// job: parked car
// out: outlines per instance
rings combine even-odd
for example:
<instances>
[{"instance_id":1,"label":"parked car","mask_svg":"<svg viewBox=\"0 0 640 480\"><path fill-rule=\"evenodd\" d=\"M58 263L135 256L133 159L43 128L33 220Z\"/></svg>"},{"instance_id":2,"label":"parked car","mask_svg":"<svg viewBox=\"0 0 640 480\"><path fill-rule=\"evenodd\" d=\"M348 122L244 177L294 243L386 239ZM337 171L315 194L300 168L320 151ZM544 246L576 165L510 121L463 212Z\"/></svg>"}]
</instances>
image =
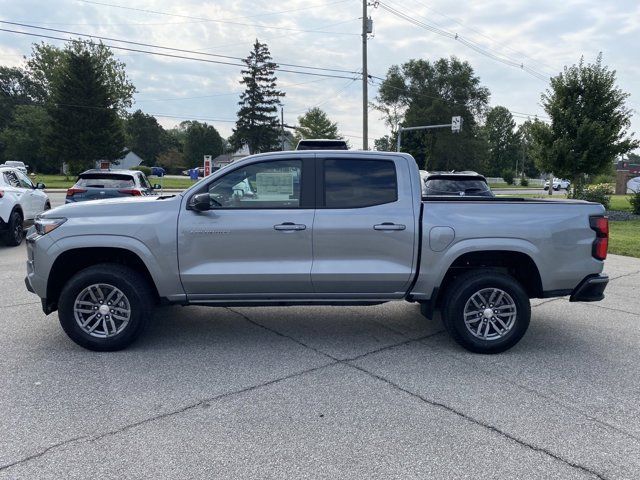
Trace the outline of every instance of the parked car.
<instances>
[{"instance_id":1,"label":"parked car","mask_svg":"<svg viewBox=\"0 0 640 480\"><path fill-rule=\"evenodd\" d=\"M6 161L4 164L0 165L0 167L4 166L14 168L20 171L24 174L27 175L29 166L20 161Z\"/></svg>"},{"instance_id":2,"label":"parked car","mask_svg":"<svg viewBox=\"0 0 640 480\"><path fill-rule=\"evenodd\" d=\"M631 179L627 182L627 194L632 194L640 192L640 177L636 177Z\"/></svg>"},{"instance_id":3,"label":"parked car","mask_svg":"<svg viewBox=\"0 0 640 480\"><path fill-rule=\"evenodd\" d=\"M152 176L161 177L165 176L166 172L164 168L159 166L154 166L152 167L151 168L151 174Z\"/></svg>"},{"instance_id":4,"label":"parked car","mask_svg":"<svg viewBox=\"0 0 640 480\"><path fill-rule=\"evenodd\" d=\"M495 196L491 190L485 177L473 171L462 171L458 172L426 172L422 175L424 186L423 193L427 196L478 196L493 197Z\"/></svg>"},{"instance_id":5,"label":"parked car","mask_svg":"<svg viewBox=\"0 0 640 480\"><path fill-rule=\"evenodd\" d=\"M38 214L51 208L50 200L43 190L46 186L41 183L34 185L25 173L14 167L0 166L0 235L7 246L16 246L20 244L24 236L24 228L32 224Z\"/></svg>"},{"instance_id":6,"label":"parked car","mask_svg":"<svg viewBox=\"0 0 640 480\"><path fill-rule=\"evenodd\" d=\"M345 140L333 139L301 139L298 143L296 150L348 150L348 145Z\"/></svg>"},{"instance_id":7,"label":"parked car","mask_svg":"<svg viewBox=\"0 0 640 480\"><path fill-rule=\"evenodd\" d=\"M182 171L182 174L185 176L189 176L193 175L190 173L195 170L197 170L198 174L197 176L201 178L205 177L204 176L204 167L194 167L194 168Z\"/></svg>"},{"instance_id":8,"label":"parked car","mask_svg":"<svg viewBox=\"0 0 640 480\"><path fill-rule=\"evenodd\" d=\"M427 318L439 309L448 332L461 346L478 353L498 353L515 345L527 331L531 312L529 299L570 296L570 301L600 301L609 278L601 274L608 246L608 222L603 205L583 201L465 196L422 196L416 160L406 153L358 151L292 151L249 156L205 178L187 190L173 197L139 197L131 200L113 199L92 204L65 205L40 216L28 237L27 288L39 296L46 315L56 310L63 329L77 344L92 350L121 350L138 337L151 316L154 305L298 305L303 304L372 305L394 300L416 301ZM255 195L242 195L234 187L247 180Z\"/></svg>"},{"instance_id":9,"label":"parked car","mask_svg":"<svg viewBox=\"0 0 640 480\"><path fill-rule=\"evenodd\" d=\"M117 197L125 197L155 195L157 190L162 187L157 184L152 186L143 172L130 170L114 170L92 169L84 172L79 175L75 184L67 190L65 203L72 203L91 200L98 200Z\"/></svg>"},{"instance_id":10,"label":"parked car","mask_svg":"<svg viewBox=\"0 0 640 480\"><path fill-rule=\"evenodd\" d=\"M556 192L560 189L568 190L570 186L570 181L565 179L560 179L554 178L553 181L553 188ZM549 181L547 180L544 185L544 190L548 192L549 186Z\"/></svg>"}]
</instances>

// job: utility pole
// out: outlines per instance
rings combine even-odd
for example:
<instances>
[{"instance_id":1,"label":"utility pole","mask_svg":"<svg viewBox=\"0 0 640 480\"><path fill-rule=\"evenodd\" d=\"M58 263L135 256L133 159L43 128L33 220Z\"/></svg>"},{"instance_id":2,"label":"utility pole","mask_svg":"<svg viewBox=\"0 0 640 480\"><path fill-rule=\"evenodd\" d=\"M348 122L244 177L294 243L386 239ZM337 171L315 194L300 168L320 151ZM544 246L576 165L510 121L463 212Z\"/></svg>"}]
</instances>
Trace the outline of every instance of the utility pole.
<instances>
[{"instance_id":1,"label":"utility pole","mask_svg":"<svg viewBox=\"0 0 640 480\"><path fill-rule=\"evenodd\" d=\"M284 121L283 108L281 105L281 148L283 152L285 149L285 140L284 125Z\"/></svg>"},{"instance_id":2,"label":"utility pole","mask_svg":"<svg viewBox=\"0 0 640 480\"><path fill-rule=\"evenodd\" d=\"M367 37L368 33L367 0L363 0L362 29L362 85L363 93L362 91L363 99L363 150L368 150L368 78L367 55Z\"/></svg>"}]
</instances>

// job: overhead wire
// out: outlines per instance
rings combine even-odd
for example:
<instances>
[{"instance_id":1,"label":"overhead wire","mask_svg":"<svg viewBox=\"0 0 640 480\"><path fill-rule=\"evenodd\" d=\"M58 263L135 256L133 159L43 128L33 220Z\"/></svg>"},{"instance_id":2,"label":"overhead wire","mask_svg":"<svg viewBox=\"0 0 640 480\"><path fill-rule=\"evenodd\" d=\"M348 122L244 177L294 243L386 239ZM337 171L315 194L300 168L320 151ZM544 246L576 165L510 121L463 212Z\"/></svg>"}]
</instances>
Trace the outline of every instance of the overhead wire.
<instances>
[{"instance_id":1,"label":"overhead wire","mask_svg":"<svg viewBox=\"0 0 640 480\"><path fill-rule=\"evenodd\" d=\"M381 1L377 1L379 7L396 16L421 28L444 37L457 41L481 54L506 65L518 68L536 78L542 81L548 81L549 77L526 65L522 62L518 62L505 57L505 56L491 52L491 50L481 46L463 37L458 34L441 28L422 21L399 10Z\"/></svg>"},{"instance_id":2,"label":"overhead wire","mask_svg":"<svg viewBox=\"0 0 640 480\"><path fill-rule=\"evenodd\" d=\"M50 32L61 33L83 37L94 38L108 41L112 41L125 44L178 52L221 58L243 61L245 58L221 54L217 54L206 52L202 52L194 50L171 47L127 40L93 34L88 34L84 33L46 27L42 27L28 24L4 20L0 20L0 23L27 28L46 31ZM278 65L322 71L328 71L333 72L355 74L359 72L340 69L310 66L290 63L278 62Z\"/></svg>"},{"instance_id":3,"label":"overhead wire","mask_svg":"<svg viewBox=\"0 0 640 480\"><path fill-rule=\"evenodd\" d=\"M228 62L219 60L215 60L203 58L191 57L180 55L130 48L115 45L103 44L110 48L126 51L153 55L172 58L196 61L207 63L217 64L241 67L246 67L246 64ZM338 75L287 69L283 69L278 66L276 70L280 72L305 75L335 78L353 79L354 76ZM0 31L24 35L57 40L66 41L72 40L68 38L59 37L37 33L14 30L4 28L0 28ZM90 43L88 40L74 40L86 43ZM308 67L298 67L301 68L310 68Z\"/></svg>"},{"instance_id":4,"label":"overhead wire","mask_svg":"<svg viewBox=\"0 0 640 480\"><path fill-rule=\"evenodd\" d=\"M358 36L361 34L346 32L334 32L318 30L300 29L259 24L255 24L236 22L231 20L215 19L194 16L190 15L178 14L149 9L145 9L133 7L89 0L77 0L80 2L84 3L111 7L159 15L184 18L209 22L235 25L242 26L247 26L256 28L282 30L291 31L296 31L312 33L323 33L354 36Z\"/></svg>"},{"instance_id":5,"label":"overhead wire","mask_svg":"<svg viewBox=\"0 0 640 480\"><path fill-rule=\"evenodd\" d=\"M314 9L321 7L326 7L351 1L349 0L338 0L333 2L318 4L297 8L285 10L264 12L259 14L243 16L215 19L202 18L202 19L185 22L140 23L135 22L81 23L55 22L25 21L27 23L35 23L43 25L56 25L79 26L102 26L106 25L113 26L115 25L120 26L125 25L144 26L177 25L201 23L206 23L214 21L229 21L252 18L263 17ZM104 3L77 0L83 3L110 6L116 8L124 8L123 6ZM161 14L168 15L166 13Z\"/></svg>"}]
</instances>

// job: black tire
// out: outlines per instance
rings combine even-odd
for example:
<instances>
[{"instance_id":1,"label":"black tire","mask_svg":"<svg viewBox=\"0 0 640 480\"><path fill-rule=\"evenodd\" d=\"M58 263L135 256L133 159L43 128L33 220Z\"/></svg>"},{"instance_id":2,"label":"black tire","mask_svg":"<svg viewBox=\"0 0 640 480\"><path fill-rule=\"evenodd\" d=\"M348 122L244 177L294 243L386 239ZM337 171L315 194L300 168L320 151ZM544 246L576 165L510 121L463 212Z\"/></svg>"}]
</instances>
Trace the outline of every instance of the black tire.
<instances>
[{"instance_id":1,"label":"black tire","mask_svg":"<svg viewBox=\"0 0 640 480\"><path fill-rule=\"evenodd\" d=\"M11 215L7 224L7 230L4 234L4 241L7 246L13 247L18 246L21 244L24 237L23 218L20 212L15 209L11 214Z\"/></svg>"},{"instance_id":2,"label":"black tire","mask_svg":"<svg viewBox=\"0 0 640 480\"><path fill-rule=\"evenodd\" d=\"M139 337L153 312L153 296L151 288L146 279L139 273L132 269L122 265L105 263L89 267L75 274L64 286L60 295L58 303L58 316L62 327L69 337L77 344L90 350L99 351L114 351L124 349ZM130 317L125 327L115 335L100 338L85 332L76 320L74 305L77 297L88 287L96 284L105 284L117 288L125 295L130 307Z\"/></svg>"},{"instance_id":3,"label":"black tire","mask_svg":"<svg viewBox=\"0 0 640 480\"><path fill-rule=\"evenodd\" d=\"M453 339L464 348L475 353L492 354L503 352L517 344L526 332L530 323L531 309L528 296L517 280L510 276L502 273L491 271L471 271L460 276L449 286L442 310L442 316L445 327ZM477 292L481 292L485 289L497 289L508 294L502 296L500 302L515 304L515 315L509 330L502 336L491 339L478 338L470 331L478 326L476 334L482 331L485 327L480 327L480 322L485 322L486 328L485 332L492 331L494 335L500 335L493 325L498 325L496 320L492 325L488 325L495 317L484 318L484 310L470 303L469 308L480 313L467 317L478 323L472 323L468 328L465 322L465 310L468 302L473 302L472 298ZM508 307L500 307L502 312L513 311Z\"/></svg>"}]
</instances>

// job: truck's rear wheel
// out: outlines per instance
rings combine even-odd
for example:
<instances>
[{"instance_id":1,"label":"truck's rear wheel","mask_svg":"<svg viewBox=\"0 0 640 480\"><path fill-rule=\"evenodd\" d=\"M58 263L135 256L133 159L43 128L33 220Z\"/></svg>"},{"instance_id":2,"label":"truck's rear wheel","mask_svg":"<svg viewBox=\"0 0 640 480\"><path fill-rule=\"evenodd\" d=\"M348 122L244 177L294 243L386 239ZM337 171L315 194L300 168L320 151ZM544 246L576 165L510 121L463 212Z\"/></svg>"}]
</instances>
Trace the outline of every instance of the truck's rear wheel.
<instances>
[{"instance_id":1,"label":"truck's rear wheel","mask_svg":"<svg viewBox=\"0 0 640 480\"><path fill-rule=\"evenodd\" d=\"M58 302L59 318L62 328L73 341L84 348L97 351L113 351L125 348L140 335L148 318L152 313L153 306L151 289L143 276L128 267L114 264L99 264L85 269L73 276L63 288Z\"/></svg>"},{"instance_id":2,"label":"truck's rear wheel","mask_svg":"<svg viewBox=\"0 0 640 480\"><path fill-rule=\"evenodd\" d=\"M442 312L444 324L453 339L462 346L472 352L489 354L502 352L514 346L524 335L529 325L531 312L529 299L525 291L513 277L498 272L486 271L474 271L462 275L454 280L448 291Z\"/></svg>"}]
</instances>

